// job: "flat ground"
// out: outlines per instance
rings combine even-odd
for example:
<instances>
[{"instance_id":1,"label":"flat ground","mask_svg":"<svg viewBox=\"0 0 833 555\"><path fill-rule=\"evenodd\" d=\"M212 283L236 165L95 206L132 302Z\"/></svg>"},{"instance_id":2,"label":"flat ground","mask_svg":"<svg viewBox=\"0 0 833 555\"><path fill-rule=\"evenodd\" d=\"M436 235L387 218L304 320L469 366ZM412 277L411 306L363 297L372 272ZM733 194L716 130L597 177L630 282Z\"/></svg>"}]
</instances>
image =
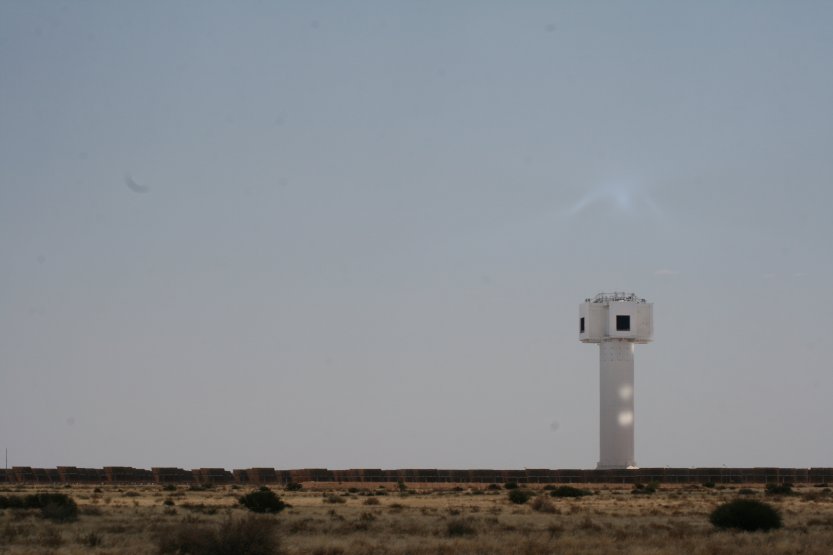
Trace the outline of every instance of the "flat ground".
<instances>
[{"instance_id":1,"label":"flat ground","mask_svg":"<svg viewBox=\"0 0 833 555\"><path fill-rule=\"evenodd\" d=\"M306 484L302 491L289 492L274 488L291 507L276 515L265 517L277 521L276 533L283 553L324 555L393 554L487 554L498 553L541 554L558 553L581 554L615 553L634 554L833 554L833 495L828 487L798 486L792 496L765 496L762 485L704 487L695 485L664 485L653 495L634 495L629 485L583 485L595 494L580 498L550 498L540 485L529 488L552 503L533 510L534 499L523 505L512 504L505 489L489 489L484 485L408 484L402 493L395 485L341 484ZM240 486L219 486L204 490L181 486L166 489L158 485L45 487L44 486L0 486L0 495L8 496L47 491L69 494L77 502L81 514L75 522L55 523L43 519L38 510L0 510L0 554L41 554L46 553L159 554L159 538L185 528L220 527L224 521L242 519L251 513L237 503L239 496L256 488ZM749 533L716 530L708 521L709 512L722 502L739 497L741 487L753 490L743 492L743 497L765 500L780 510L785 526L778 531Z\"/></svg>"}]
</instances>

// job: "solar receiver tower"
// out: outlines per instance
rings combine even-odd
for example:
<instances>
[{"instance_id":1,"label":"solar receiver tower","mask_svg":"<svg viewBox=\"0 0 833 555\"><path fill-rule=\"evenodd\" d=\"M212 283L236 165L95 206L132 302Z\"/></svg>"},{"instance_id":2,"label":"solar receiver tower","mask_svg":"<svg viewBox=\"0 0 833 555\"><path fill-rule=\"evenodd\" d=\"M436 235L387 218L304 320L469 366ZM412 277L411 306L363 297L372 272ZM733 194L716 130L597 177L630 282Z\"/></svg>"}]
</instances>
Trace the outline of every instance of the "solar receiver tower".
<instances>
[{"instance_id":1,"label":"solar receiver tower","mask_svg":"<svg viewBox=\"0 0 833 555\"><path fill-rule=\"evenodd\" d=\"M632 293L613 292L599 294L580 305L580 340L585 343L598 343L600 347L600 456L597 469L614 469L636 467L634 452L634 344L651 342L653 333L652 304Z\"/></svg>"}]
</instances>

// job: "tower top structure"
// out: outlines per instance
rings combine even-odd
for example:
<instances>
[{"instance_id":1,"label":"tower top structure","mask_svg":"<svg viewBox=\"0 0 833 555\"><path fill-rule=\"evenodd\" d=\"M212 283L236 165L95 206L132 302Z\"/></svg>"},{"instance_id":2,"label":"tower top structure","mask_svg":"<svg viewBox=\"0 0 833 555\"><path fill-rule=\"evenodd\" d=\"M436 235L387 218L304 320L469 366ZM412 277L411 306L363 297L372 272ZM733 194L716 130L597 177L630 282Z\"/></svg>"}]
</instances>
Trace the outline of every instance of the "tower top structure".
<instances>
[{"instance_id":1,"label":"tower top structure","mask_svg":"<svg viewBox=\"0 0 833 555\"><path fill-rule=\"evenodd\" d=\"M651 341L653 336L653 304L638 296L633 293L617 292L610 293L600 293L591 298L587 298L580 308L580 341L587 343L598 343L609 340L623 340L638 343L647 343Z\"/></svg>"}]
</instances>

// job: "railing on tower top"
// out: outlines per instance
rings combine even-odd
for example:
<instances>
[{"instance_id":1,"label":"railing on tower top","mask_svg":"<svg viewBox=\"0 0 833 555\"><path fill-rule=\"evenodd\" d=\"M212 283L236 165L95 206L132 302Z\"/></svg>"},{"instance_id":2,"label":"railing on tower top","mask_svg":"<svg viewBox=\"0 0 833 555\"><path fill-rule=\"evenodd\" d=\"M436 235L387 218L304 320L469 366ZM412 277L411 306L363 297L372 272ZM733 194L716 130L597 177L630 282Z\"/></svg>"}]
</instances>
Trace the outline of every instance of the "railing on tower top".
<instances>
[{"instance_id":1,"label":"railing on tower top","mask_svg":"<svg viewBox=\"0 0 833 555\"><path fill-rule=\"evenodd\" d=\"M635 293L617 292L612 292L610 293L598 293L595 297L586 299L586 302L598 303L621 302L629 302L646 303L646 300L635 295Z\"/></svg>"}]
</instances>

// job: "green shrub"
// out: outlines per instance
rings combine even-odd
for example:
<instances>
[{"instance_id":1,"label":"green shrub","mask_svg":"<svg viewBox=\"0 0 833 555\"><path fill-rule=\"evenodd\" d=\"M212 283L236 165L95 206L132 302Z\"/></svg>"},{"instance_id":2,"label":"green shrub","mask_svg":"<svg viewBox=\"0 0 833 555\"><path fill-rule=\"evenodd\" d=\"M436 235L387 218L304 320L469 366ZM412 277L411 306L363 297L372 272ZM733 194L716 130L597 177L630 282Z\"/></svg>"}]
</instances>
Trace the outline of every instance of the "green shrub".
<instances>
[{"instance_id":1,"label":"green shrub","mask_svg":"<svg viewBox=\"0 0 833 555\"><path fill-rule=\"evenodd\" d=\"M493 484L489 484L487 487L488 490L499 490L501 489L499 484L495 483L491 483Z\"/></svg>"},{"instance_id":2,"label":"green shrub","mask_svg":"<svg viewBox=\"0 0 833 555\"><path fill-rule=\"evenodd\" d=\"M754 495L755 491L749 488L740 488L737 493L740 495Z\"/></svg>"},{"instance_id":3,"label":"green shrub","mask_svg":"<svg viewBox=\"0 0 833 555\"><path fill-rule=\"evenodd\" d=\"M719 528L730 528L751 531L776 529L781 527L781 518L777 511L770 505L762 502L750 499L737 499L718 506L710 515L710 523Z\"/></svg>"},{"instance_id":4,"label":"green shrub","mask_svg":"<svg viewBox=\"0 0 833 555\"><path fill-rule=\"evenodd\" d=\"M378 505L381 503L380 502L377 498L373 497L369 497L364 500L363 504L366 505Z\"/></svg>"},{"instance_id":5,"label":"green shrub","mask_svg":"<svg viewBox=\"0 0 833 555\"><path fill-rule=\"evenodd\" d=\"M768 495L791 495L794 493L792 489L793 487L791 483L785 482L783 483L770 483L766 484L765 489L765 493Z\"/></svg>"},{"instance_id":6,"label":"green shrub","mask_svg":"<svg viewBox=\"0 0 833 555\"><path fill-rule=\"evenodd\" d=\"M582 489L564 485L553 489L550 494L553 497L580 497L592 495L592 492Z\"/></svg>"},{"instance_id":7,"label":"green shrub","mask_svg":"<svg viewBox=\"0 0 833 555\"><path fill-rule=\"evenodd\" d=\"M522 489L511 489L509 492L508 497L511 502L517 504L523 504L527 502L533 495L530 491Z\"/></svg>"},{"instance_id":8,"label":"green shrub","mask_svg":"<svg viewBox=\"0 0 833 555\"><path fill-rule=\"evenodd\" d=\"M715 482L711 481L707 481L702 484L703 487L708 488L715 488L716 485Z\"/></svg>"},{"instance_id":9,"label":"green shrub","mask_svg":"<svg viewBox=\"0 0 833 555\"><path fill-rule=\"evenodd\" d=\"M342 504L347 502L346 498L339 495L332 494L324 496L323 500L325 503L338 504Z\"/></svg>"},{"instance_id":10,"label":"green shrub","mask_svg":"<svg viewBox=\"0 0 833 555\"><path fill-rule=\"evenodd\" d=\"M261 487L260 489L240 497L239 502L251 511L259 513L276 513L281 511L288 506L282 501L279 496L269 489L265 487Z\"/></svg>"},{"instance_id":11,"label":"green shrub","mask_svg":"<svg viewBox=\"0 0 833 555\"><path fill-rule=\"evenodd\" d=\"M286 484L285 489L288 491L299 491L303 488L302 484L298 482L291 481Z\"/></svg>"},{"instance_id":12,"label":"green shrub","mask_svg":"<svg viewBox=\"0 0 833 555\"><path fill-rule=\"evenodd\" d=\"M509 490L518 489L519 487L518 483L516 482L506 482L504 485L504 489Z\"/></svg>"}]
</instances>

